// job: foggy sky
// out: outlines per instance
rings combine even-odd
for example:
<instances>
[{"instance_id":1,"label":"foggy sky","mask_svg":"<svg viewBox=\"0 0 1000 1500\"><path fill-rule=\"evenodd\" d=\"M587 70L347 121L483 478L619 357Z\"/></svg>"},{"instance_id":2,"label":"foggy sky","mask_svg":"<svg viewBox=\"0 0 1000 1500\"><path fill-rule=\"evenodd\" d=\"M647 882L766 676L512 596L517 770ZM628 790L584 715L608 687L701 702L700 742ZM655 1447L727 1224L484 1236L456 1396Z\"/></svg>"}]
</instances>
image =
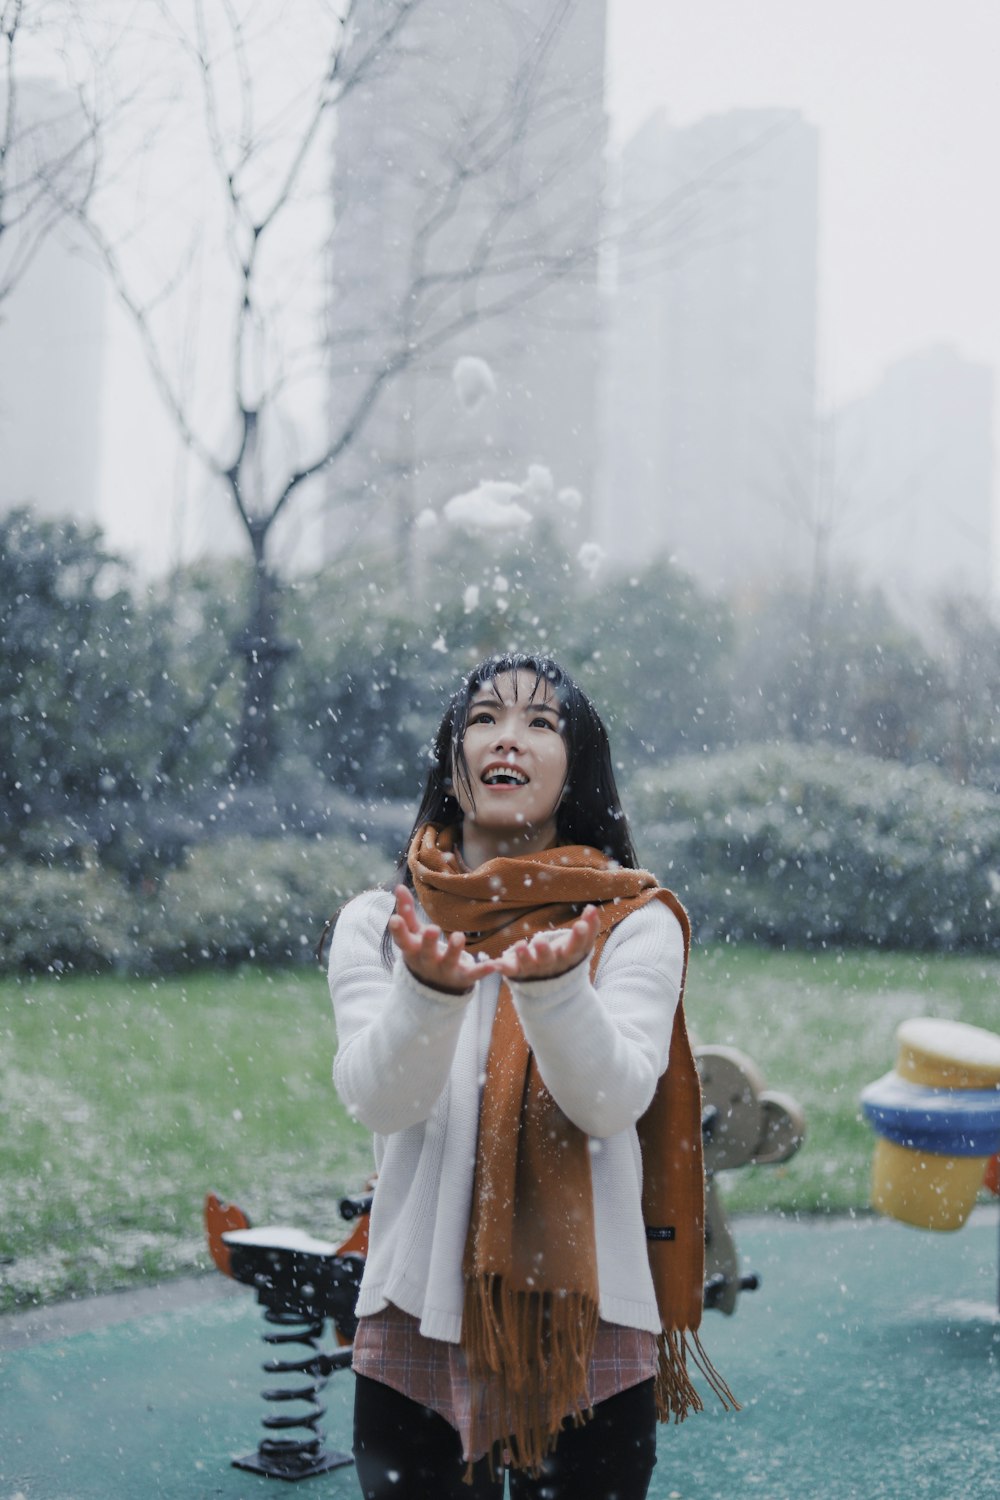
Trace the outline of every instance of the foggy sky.
<instances>
[{"instance_id":1,"label":"foggy sky","mask_svg":"<svg viewBox=\"0 0 1000 1500\"><path fill-rule=\"evenodd\" d=\"M871 388L889 363L926 344L944 341L1000 370L1000 215L995 188L1000 99L994 76L1000 51L1000 9L990 0L957 0L947 8L936 0L734 0L609 0L608 102L613 136L622 140L654 109L663 106L678 125L739 105L798 107L821 131L819 390L823 404L833 405ZM194 461L179 455L168 420L160 413L133 336L120 314L112 314L104 428L103 521L112 544L140 554L147 564L166 564L177 543L168 520L178 494L188 489L191 514L210 492ZM188 534L189 543L224 524L224 506L217 500Z\"/></svg>"},{"instance_id":2,"label":"foggy sky","mask_svg":"<svg viewBox=\"0 0 1000 1500\"><path fill-rule=\"evenodd\" d=\"M713 0L611 0L609 104L616 135L627 135L651 109L663 104L678 125L711 112L741 106L797 106L821 131L821 387L828 401L839 402L870 387L886 364L925 343L954 341L967 356L1000 366L1000 209L995 188L1000 106L995 74L1000 53L1000 9L990 0L958 0L948 7L932 0Z\"/></svg>"}]
</instances>

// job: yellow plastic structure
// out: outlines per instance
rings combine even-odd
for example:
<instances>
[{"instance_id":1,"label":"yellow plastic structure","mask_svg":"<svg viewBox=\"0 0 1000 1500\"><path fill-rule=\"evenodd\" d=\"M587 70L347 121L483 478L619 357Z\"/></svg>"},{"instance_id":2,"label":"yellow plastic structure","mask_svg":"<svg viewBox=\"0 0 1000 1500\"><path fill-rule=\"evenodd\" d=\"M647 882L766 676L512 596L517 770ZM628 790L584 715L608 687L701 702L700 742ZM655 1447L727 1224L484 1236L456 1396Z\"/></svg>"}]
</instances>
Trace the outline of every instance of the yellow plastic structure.
<instances>
[{"instance_id":1,"label":"yellow plastic structure","mask_svg":"<svg viewBox=\"0 0 1000 1500\"><path fill-rule=\"evenodd\" d=\"M966 1222L982 1185L989 1155L948 1154L913 1148L880 1136L875 1147L872 1178L872 1204L877 1210L909 1224L933 1230L956 1230ZM905 1021L897 1030L898 1052L895 1070L897 1077L911 1084L954 1093L960 1107L962 1091L1000 1088L1000 1036L980 1028L954 1021L922 1018Z\"/></svg>"},{"instance_id":2,"label":"yellow plastic structure","mask_svg":"<svg viewBox=\"0 0 1000 1500\"><path fill-rule=\"evenodd\" d=\"M904 1022L896 1029L898 1048L896 1071L911 1082L942 1088L967 1089L985 1089L1000 1086L1000 1035L962 1022L918 1017Z\"/></svg>"},{"instance_id":3,"label":"yellow plastic structure","mask_svg":"<svg viewBox=\"0 0 1000 1500\"><path fill-rule=\"evenodd\" d=\"M880 1212L917 1227L942 1231L956 1230L964 1225L976 1201L988 1158L948 1156L912 1149L879 1137L875 1147L872 1172L872 1206Z\"/></svg>"}]
</instances>

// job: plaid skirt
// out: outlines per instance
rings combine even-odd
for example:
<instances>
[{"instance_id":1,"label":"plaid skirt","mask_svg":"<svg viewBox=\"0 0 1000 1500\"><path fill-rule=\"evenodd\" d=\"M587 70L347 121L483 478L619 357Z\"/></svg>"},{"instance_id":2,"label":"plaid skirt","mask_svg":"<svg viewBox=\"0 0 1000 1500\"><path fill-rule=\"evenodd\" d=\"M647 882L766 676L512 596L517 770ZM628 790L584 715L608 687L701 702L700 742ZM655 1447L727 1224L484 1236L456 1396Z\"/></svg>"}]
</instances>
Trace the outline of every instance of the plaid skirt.
<instances>
[{"instance_id":1,"label":"plaid skirt","mask_svg":"<svg viewBox=\"0 0 1000 1500\"><path fill-rule=\"evenodd\" d=\"M383 1383L439 1414L460 1433L465 1460L474 1461L485 1455L489 1446L489 1433L500 1427L498 1391L489 1379L471 1382L461 1346L424 1337L420 1332L418 1319L391 1305L359 1320L353 1348L353 1368L359 1373ZM652 1332L601 1322L598 1326L588 1376L588 1397L590 1406L657 1375L657 1343Z\"/></svg>"}]
</instances>

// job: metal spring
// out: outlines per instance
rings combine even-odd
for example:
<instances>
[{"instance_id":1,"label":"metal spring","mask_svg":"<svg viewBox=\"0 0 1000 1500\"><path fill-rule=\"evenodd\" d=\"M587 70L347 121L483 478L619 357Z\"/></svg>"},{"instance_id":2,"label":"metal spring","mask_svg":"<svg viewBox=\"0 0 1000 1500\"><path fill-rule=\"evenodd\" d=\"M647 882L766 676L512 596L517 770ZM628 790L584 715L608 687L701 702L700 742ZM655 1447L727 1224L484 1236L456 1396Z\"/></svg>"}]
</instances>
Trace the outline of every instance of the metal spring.
<instances>
[{"instance_id":1,"label":"metal spring","mask_svg":"<svg viewBox=\"0 0 1000 1500\"><path fill-rule=\"evenodd\" d=\"M260 1448L275 1456L286 1457L318 1452L322 1444L322 1435L318 1430L318 1423L326 1411L316 1398L325 1381L313 1379L310 1384L267 1388L262 1392L263 1400L273 1403L304 1402L308 1409L304 1415L265 1415L261 1424L269 1431L289 1431L304 1428L310 1435L300 1439L263 1439ZM320 1319L305 1322L301 1314L270 1310L265 1311L265 1321L286 1331L265 1331L262 1336L266 1343L277 1346L297 1344L313 1351L307 1358L295 1360L276 1358L266 1361L262 1367L266 1374L284 1375L299 1374L317 1375L316 1360L320 1353L318 1341L323 1335L324 1321Z\"/></svg>"},{"instance_id":2,"label":"metal spring","mask_svg":"<svg viewBox=\"0 0 1000 1500\"><path fill-rule=\"evenodd\" d=\"M318 1425L326 1409L316 1398L328 1376L342 1361L320 1352L319 1341L324 1331L324 1319L286 1310L267 1308L264 1313L265 1322L272 1326L261 1334L265 1343L280 1347L298 1345L309 1351L304 1357L295 1359L277 1357L267 1360L262 1367L266 1374L281 1376L305 1375L312 1377L306 1385L300 1382L265 1388L261 1397L272 1406L288 1402L303 1403L306 1410L295 1413L268 1412L262 1419L262 1425L268 1433L282 1433L287 1435L262 1438L255 1454L234 1461L236 1467L287 1479L304 1478L350 1461L350 1455L327 1453L323 1446L324 1435Z\"/></svg>"}]
</instances>

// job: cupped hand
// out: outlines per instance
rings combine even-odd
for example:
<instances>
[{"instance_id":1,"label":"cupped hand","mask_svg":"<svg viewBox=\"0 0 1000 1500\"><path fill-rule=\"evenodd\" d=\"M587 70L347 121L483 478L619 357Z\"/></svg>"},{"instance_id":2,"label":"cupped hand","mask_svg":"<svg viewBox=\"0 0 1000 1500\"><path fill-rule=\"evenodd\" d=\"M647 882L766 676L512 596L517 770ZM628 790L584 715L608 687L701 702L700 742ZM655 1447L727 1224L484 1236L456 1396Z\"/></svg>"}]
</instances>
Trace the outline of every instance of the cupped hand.
<instances>
[{"instance_id":1,"label":"cupped hand","mask_svg":"<svg viewBox=\"0 0 1000 1500\"><path fill-rule=\"evenodd\" d=\"M592 951L600 925L600 918L596 907L588 905L571 927L536 934L532 938L519 941L504 951L497 963L498 970L504 977L524 981L557 977L583 962Z\"/></svg>"},{"instance_id":2,"label":"cupped hand","mask_svg":"<svg viewBox=\"0 0 1000 1500\"><path fill-rule=\"evenodd\" d=\"M407 966L417 979L435 989L457 994L469 992L480 977L495 970L500 961L476 958L466 950L464 933L456 932L445 936L440 927L422 924L418 917L413 895L405 885L399 885L395 890L396 908L389 920L389 931Z\"/></svg>"}]
</instances>

